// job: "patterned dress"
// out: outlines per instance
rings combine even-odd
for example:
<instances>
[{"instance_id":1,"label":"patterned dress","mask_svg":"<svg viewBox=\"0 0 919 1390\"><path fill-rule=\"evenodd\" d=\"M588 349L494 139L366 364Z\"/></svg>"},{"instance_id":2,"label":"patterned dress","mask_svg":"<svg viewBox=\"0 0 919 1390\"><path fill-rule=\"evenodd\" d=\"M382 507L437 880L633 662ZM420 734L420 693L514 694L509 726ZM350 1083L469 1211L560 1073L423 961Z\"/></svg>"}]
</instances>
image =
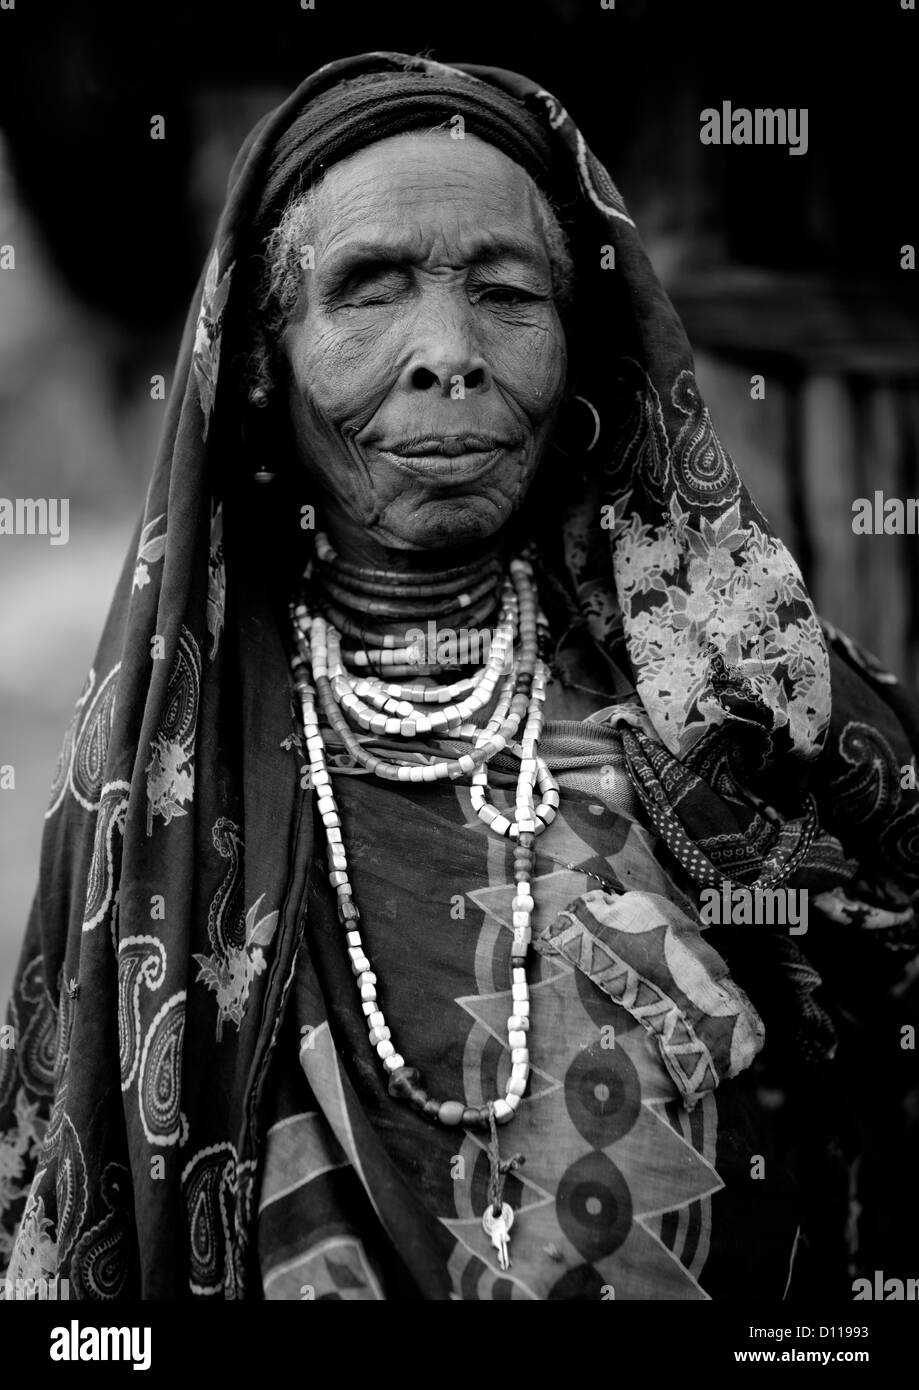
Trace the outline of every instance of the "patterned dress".
<instances>
[{"instance_id":1,"label":"patterned dress","mask_svg":"<svg viewBox=\"0 0 919 1390\"><path fill-rule=\"evenodd\" d=\"M667 870L668 851L639 822L615 733L599 723L549 722L541 745L564 790L559 817L537 843L535 955L530 973L532 1078L516 1119L500 1130L502 1155L519 1150L526 1162L508 1177L504 1196L516 1210L507 1274L482 1227L489 1173L486 1137L429 1123L388 1094L383 1071L371 1050L324 872L315 873L288 1028L279 1048L274 1113L269 1124L258 1223L260 1264L265 1298L640 1299L702 1300L731 1290L780 1298L787 1283L797 1230L794 1194L780 1165L771 1164L746 1081L712 1086L711 1057L693 1010L740 1033L749 1023L746 1000L725 981L715 982L685 943L694 910ZM512 849L472 814L464 785L384 784L345 767L335 777L365 936L399 1049L420 1070L430 1093L478 1106L503 1093L510 1062L503 1038L510 1006ZM742 1249L730 1239L740 1221L748 1234Z\"/></svg>"}]
</instances>

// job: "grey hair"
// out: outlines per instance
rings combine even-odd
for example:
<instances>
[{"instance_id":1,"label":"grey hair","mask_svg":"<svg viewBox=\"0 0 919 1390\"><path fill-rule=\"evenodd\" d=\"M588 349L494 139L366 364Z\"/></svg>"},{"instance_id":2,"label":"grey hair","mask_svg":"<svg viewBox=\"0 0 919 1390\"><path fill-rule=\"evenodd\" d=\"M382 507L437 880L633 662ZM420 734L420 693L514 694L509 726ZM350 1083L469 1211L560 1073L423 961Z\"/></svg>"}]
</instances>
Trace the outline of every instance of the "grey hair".
<instances>
[{"instance_id":1,"label":"grey hair","mask_svg":"<svg viewBox=\"0 0 919 1390\"><path fill-rule=\"evenodd\" d=\"M304 192L295 193L289 201L278 224L266 238L262 250L262 271L255 295L255 321L253 325L253 347L247 362L247 382L250 398L264 403L276 384L274 367L278 344L299 303L303 284L302 256L305 247L313 243L317 222L318 194L323 182L321 178ZM553 295L560 312L564 313L571 303L574 284L574 268L567 237L556 211L543 191L534 184L538 220L545 242L552 280ZM447 133L451 127L443 125L424 133Z\"/></svg>"}]
</instances>

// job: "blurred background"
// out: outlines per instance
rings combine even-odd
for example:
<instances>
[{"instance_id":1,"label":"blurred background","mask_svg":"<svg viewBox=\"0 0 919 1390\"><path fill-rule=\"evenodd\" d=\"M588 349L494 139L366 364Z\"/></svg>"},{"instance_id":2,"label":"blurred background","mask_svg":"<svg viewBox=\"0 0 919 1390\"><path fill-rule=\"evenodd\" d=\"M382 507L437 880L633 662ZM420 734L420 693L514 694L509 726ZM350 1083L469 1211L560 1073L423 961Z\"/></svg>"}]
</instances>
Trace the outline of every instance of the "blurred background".
<instances>
[{"instance_id":1,"label":"blurred background","mask_svg":"<svg viewBox=\"0 0 919 1390\"><path fill-rule=\"evenodd\" d=\"M382 47L513 68L535 77L563 101L617 181L696 347L700 383L721 434L758 502L801 563L818 607L913 685L919 684L919 537L852 537L851 501L878 489L897 497L919 496L919 301L915 273L900 268L901 245L917 242L915 67L919 17L892 0L850 9L802 0L753 4L650 0L508 0L446 4L317 0L309 11L296 0L117 7L21 1L0 13L0 245L15 246L15 270L0 270L0 497L68 497L70 543L51 547L43 537L0 537L0 763L15 765L15 791L0 792L0 1002L8 992L36 875L43 811L60 742L85 676L146 485L165 406L150 395L150 376L163 373L169 390L182 321L220 209L231 158L254 121L319 64L352 52ZM726 101L745 107L808 108L810 149L701 146L699 111ZM765 400L750 399L750 376L766 376ZM165 117L166 139L149 139L152 115Z\"/></svg>"}]
</instances>

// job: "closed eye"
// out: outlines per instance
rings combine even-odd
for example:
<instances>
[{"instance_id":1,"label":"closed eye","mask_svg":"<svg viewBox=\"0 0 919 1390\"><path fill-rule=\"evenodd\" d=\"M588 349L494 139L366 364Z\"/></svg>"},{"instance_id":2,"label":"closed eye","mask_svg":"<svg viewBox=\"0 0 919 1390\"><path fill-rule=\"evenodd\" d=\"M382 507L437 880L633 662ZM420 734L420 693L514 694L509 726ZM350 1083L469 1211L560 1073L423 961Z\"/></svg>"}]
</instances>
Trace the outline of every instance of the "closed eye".
<instances>
[{"instance_id":1,"label":"closed eye","mask_svg":"<svg viewBox=\"0 0 919 1390\"><path fill-rule=\"evenodd\" d=\"M493 286L481 290L478 295L478 299L501 305L508 305L520 303L544 302L548 296L539 294L516 287L506 286Z\"/></svg>"}]
</instances>

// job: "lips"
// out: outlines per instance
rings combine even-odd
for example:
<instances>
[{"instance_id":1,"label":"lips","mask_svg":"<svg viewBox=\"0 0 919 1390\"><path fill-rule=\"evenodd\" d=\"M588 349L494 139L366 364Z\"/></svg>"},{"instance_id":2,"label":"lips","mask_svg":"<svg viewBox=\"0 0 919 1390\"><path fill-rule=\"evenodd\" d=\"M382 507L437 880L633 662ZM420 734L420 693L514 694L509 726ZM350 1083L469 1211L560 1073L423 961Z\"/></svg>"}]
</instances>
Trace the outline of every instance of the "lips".
<instances>
[{"instance_id":1,"label":"lips","mask_svg":"<svg viewBox=\"0 0 919 1390\"><path fill-rule=\"evenodd\" d=\"M473 482L491 469L501 452L515 446L515 440L470 432L461 434L416 436L398 441L389 447L377 446L379 453L389 461L418 477L445 485Z\"/></svg>"},{"instance_id":2,"label":"lips","mask_svg":"<svg viewBox=\"0 0 919 1390\"><path fill-rule=\"evenodd\" d=\"M437 456L454 458L473 453L490 454L501 448L507 447L511 441L497 437L468 432L462 434L448 435L430 435L401 440L382 452L390 452L400 457L424 457Z\"/></svg>"}]
</instances>

